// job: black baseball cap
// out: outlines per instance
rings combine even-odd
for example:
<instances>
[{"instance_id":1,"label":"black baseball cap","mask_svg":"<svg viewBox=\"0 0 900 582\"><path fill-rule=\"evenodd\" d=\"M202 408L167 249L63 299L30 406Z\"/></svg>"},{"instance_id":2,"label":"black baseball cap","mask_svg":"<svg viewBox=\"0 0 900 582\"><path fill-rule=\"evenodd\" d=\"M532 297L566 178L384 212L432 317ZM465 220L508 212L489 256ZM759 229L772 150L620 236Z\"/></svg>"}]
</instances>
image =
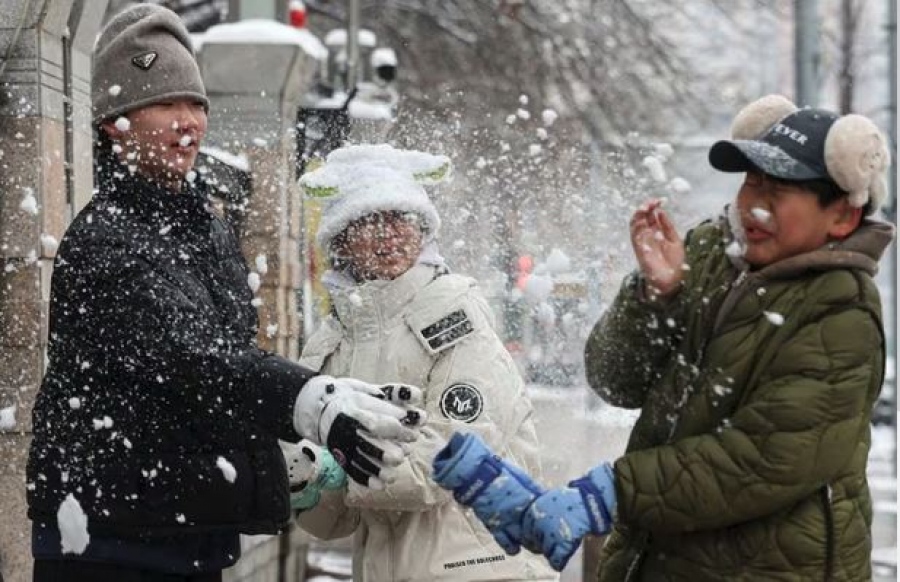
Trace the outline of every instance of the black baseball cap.
<instances>
[{"instance_id":1,"label":"black baseball cap","mask_svg":"<svg viewBox=\"0 0 900 582\"><path fill-rule=\"evenodd\" d=\"M838 114L822 109L803 108L793 112L771 127L760 137L754 140L724 140L716 142L709 151L709 161L714 168L724 172L736 172L759 171L771 177L793 181L802 181L824 179L834 182L827 170L824 153L826 137L830 128L838 118Z\"/></svg>"}]
</instances>

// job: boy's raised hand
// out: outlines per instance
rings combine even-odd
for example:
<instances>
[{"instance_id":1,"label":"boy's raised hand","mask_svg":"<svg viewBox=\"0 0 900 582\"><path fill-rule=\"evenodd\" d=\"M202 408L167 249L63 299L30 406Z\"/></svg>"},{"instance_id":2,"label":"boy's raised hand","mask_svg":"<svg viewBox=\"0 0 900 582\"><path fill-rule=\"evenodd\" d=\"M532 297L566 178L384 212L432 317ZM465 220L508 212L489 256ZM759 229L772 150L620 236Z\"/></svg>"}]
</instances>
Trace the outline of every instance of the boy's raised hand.
<instances>
[{"instance_id":1,"label":"boy's raised hand","mask_svg":"<svg viewBox=\"0 0 900 582\"><path fill-rule=\"evenodd\" d=\"M683 241L668 216L661 208L662 199L652 199L640 206L633 214L630 223L630 236L637 261L648 286L647 291L651 298L670 298L677 293L684 277L683 266L685 259L685 251Z\"/></svg>"}]
</instances>

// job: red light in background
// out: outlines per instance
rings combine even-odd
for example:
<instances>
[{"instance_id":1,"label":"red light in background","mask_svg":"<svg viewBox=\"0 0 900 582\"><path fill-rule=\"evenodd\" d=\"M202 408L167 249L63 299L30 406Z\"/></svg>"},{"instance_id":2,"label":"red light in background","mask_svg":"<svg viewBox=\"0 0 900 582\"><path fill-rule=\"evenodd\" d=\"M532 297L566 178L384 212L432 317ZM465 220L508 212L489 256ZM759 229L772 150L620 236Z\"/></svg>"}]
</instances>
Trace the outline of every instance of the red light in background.
<instances>
[{"instance_id":1,"label":"red light in background","mask_svg":"<svg viewBox=\"0 0 900 582\"><path fill-rule=\"evenodd\" d=\"M301 28L305 27L307 16L306 8L303 2L299 0L292 0L289 5L289 21L290 25L296 28Z\"/></svg>"},{"instance_id":2,"label":"red light in background","mask_svg":"<svg viewBox=\"0 0 900 582\"><path fill-rule=\"evenodd\" d=\"M515 285L519 290L524 290L534 265L534 261L532 256L526 254L518 257L516 261L516 271L517 269Z\"/></svg>"}]
</instances>

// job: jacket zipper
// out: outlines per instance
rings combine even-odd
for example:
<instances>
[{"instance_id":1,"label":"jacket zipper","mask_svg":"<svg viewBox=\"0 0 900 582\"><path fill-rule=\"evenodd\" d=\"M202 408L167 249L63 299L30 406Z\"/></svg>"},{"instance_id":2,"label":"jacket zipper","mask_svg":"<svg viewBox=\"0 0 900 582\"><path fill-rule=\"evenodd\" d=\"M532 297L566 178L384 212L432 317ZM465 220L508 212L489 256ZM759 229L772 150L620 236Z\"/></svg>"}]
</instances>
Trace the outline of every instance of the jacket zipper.
<instances>
[{"instance_id":1,"label":"jacket zipper","mask_svg":"<svg viewBox=\"0 0 900 582\"><path fill-rule=\"evenodd\" d=\"M625 581L623 582L631 582L634 580L634 576L637 572L637 570L643 556L643 554L646 549L645 547L642 547L635 556L631 562L626 572Z\"/></svg>"},{"instance_id":2,"label":"jacket zipper","mask_svg":"<svg viewBox=\"0 0 900 582\"><path fill-rule=\"evenodd\" d=\"M833 579L834 561L834 524L832 502L832 497L833 491L830 484L827 484L820 489L823 506L826 531L825 550L825 568L824 581L829 582Z\"/></svg>"},{"instance_id":3,"label":"jacket zipper","mask_svg":"<svg viewBox=\"0 0 900 582\"><path fill-rule=\"evenodd\" d=\"M637 574L649 543L649 534L646 534L639 545L639 549L632 560L627 569L624 582L630 582L636 578L633 577ZM742 269L731 283L731 293L744 284L749 275L749 269ZM695 365L699 368L699 365L702 360L706 347L705 342L699 351L699 358ZM671 427L668 442L671 442L677 427L677 418ZM826 578L826 582L830 582L830 575ZM719 306L720 312L724 304ZM718 320L715 327L718 328ZM696 376L693 381L697 380Z\"/></svg>"},{"instance_id":4,"label":"jacket zipper","mask_svg":"<svg viewBox=\"0 0 900 582\"><path fill-rule=\"evenodd\" d=\"M650 534L644 530L640 543L638 544L639 548L627 568L623 582L631 582L635 580L646 552L647 547L649 543Z\"/></svg>"},{"instance_id":5,"label":"jacket zipper","mask_svg":"<svg viewBox=\"0 0 900 582\"><path fill-rule=\"evenodd\" d=\"M394 523L390 518L386 518L386 523L388 531L388 556L392 556L389 562L389 580L394 581L396 580L394 568L395 559L393 559L395 550L394 545Z\"/></svg>"}]
</instances>

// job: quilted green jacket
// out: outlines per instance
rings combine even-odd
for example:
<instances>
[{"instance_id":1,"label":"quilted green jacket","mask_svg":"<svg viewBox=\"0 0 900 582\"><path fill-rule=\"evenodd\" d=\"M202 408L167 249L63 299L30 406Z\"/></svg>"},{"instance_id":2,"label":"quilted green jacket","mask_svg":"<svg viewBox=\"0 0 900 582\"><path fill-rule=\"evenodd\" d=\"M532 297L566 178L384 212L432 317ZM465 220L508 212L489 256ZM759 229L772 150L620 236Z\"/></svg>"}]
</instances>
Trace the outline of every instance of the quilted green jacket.
<instances>
[{"instance_id":1,"label":"quilted green jacket","mask_svg":"<svg viewBox=\"0 0 900 582\"><path fill-rule=\"evenodd\" d=\"M752 271L742 270L724 250L732 239L725 219L700 225L686 239L689 268L682 291L664 307L644 302L639 277L629 275L610 309L593 329L585 353L588 382L610 405L641 409L625 454L615 464L618 504L615 528L603 548L598 579L604 582L643 581L869 581L872 511L865 470L870 443L870 412L883 382L885 351L879 294L872 279L880 256L893 237L893 226L867 219L847 240Z\"/></svg>"}]
</instances>

